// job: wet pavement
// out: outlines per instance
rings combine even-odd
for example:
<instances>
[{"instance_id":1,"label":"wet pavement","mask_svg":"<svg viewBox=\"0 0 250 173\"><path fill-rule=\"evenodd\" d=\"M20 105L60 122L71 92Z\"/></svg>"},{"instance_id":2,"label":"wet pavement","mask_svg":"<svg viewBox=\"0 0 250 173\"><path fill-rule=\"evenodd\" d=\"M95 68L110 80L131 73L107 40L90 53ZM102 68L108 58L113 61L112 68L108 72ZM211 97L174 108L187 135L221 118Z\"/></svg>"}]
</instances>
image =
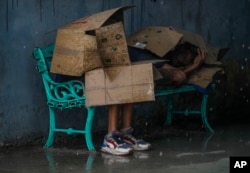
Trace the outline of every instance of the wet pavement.
<instances>
[{"instance_id":1,"label":"wet pavement","mask_svg":"<svg viewBox=\"0 0 250 173\"><path fill-rule=\"evenodd\" d=\"M62 147L47 149L43 149L41 145L21 147L0 153L0 172L3 173L82 173L86 172L91 173L109 173L113 172L118 173L126 173L141 172L146 173L151 172L158 173L183 173L181 172L190 173L229 173L229 156L250 156L250 124L237 124L235 125L229 124L216 129L215 134L208 134L203 131L191 132L179 132L169 133L162 137L153 139L150 141L153 146L153 150L142 152L134 152L134 154L129 156L115 156L102 153L98 151L95 153L89 152L85 149L71 149ZM100 139L96 141L99 143Z\"/></svg>"}]
</instances>

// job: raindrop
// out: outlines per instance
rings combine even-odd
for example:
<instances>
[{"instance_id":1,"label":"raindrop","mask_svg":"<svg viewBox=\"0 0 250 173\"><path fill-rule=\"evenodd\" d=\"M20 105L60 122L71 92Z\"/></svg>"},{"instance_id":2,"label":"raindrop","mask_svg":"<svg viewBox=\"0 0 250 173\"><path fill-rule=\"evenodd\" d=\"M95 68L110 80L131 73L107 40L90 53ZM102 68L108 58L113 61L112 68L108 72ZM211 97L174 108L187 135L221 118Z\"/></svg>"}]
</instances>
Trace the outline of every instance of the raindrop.
<instances>
[{"instance_id":1,"label":"raindrop","mask_svg":"<svg viewBox=\"0 0 250 173\"><path fill-rule=\"evenodd\" d=\"M245 59L245 62L249 61L248 60L247 56Z\"/></svg>"},{"instance_id":2,"label":"raindrop","mask_svg":"<svg viewBox=\"0 0 250 173\"><path fill-rule=\"evenodd\" d=\"M241 86L240 91L243 91L243 88Z\"/></svg>"},{"instance_id":3,"label":"raindrop","mask_svg":"<svg viewBox=\"0 0 250 173\"><path fill-rule=\"evenodd\" d=\"M249 51L250 50L250 46L248 46Z\"/></svg>"},{"instance_id":4,"label":"raindrop","mask_svg":"<svg viewBox=\"0 0 250 173\"><path fill-rule=\"evenodd\" d=\"M232 40L235 40L235 38L236 37L232 36Z\"/></svg>"},{"instance_id":5,"label":"raindrop","mask_svg":"<svg viewBox=\"0 0 250 173\"><path fill-rule=\"evenodd\" d=\"M224 93L224 96L227 96L227 93Z\"/></svg>"},{"instance_id":6,"label":"raindrop","mask_svg":"<svg viewBox=\"0 0 250 173\"><path fill-rule=\"evenodd\" d=\"M209 110L212 111L213 111L213 107L210 107Z\"/></svg>"},{"instance_id":7,"label":"raindrop","mask_svg":"<svg viewBox=\"0 0 250 173\"><path fill-rule=\"evenodd\" d=\"M245 48L245 44L242 44L242 48Z\"/></svg>"},{"instance_id":8,"label":"raindrop","mask_svg":"<svg viewBox=\"0 0 250 173\"><path fill-rule=\"evenodd\" d=\"M25 49L26 47L24 44L23 48Z\"/></svg>"},{"instance_id":9,"label":"raindrop","mask_svg":"<svg viewBox=\"0 0 250 173\"><path fill-rule=\"evenodd\" d=\"M163 154L162 150L159 154L159 156L162 156Z\"/></svg>"},{"instance_id":10,"label":"raindrop","mask_svg":"<svg viewBox=\"0 0 250 173\"><path fill-rule=\"evenodd\" d=\"M244 70L244 66L241 66L241 69Z\"/></svg>"}]
</instances>

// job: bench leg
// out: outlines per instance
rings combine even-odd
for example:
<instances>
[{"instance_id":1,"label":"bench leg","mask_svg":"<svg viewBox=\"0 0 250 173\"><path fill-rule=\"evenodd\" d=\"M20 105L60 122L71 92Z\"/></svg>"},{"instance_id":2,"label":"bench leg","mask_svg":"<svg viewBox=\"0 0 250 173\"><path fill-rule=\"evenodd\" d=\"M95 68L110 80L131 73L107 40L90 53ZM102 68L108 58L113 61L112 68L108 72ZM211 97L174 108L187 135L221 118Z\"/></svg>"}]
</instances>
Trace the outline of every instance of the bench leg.
<instances>
[{"instance_id":1,"label":"bench leg","mask_svg":"<svg viewBox=\"0 0 250 173\"><path fill-rule=\"evenodd\" d=\"M85 126L85 138L88 150L91 151L95 151L95 150L92 139L92 132L91 134L92 129L92 125L95 112L95 107L88 107L87 110L88 111L87 118Z\"/></svg>"},{"instance_id":2,"label":"bench leg","mask_svg":"<svg viewBox=\"0 0 250 173\"><path fill-rule=\"evenodd\" d=\"M45 143L44 148L48 148L51 147L54 141L54 137L55 123L55 110L53 108L49 107L49 133L46 144Z\"/></svg>"},{"instance_id":3,"label":"bench leg","mask_svg":"<svg viewBox=\"0 0 250 173\"><path fill-rule=\"evenodd\" d=\"M210 131L212 133L214 133L214 131L211 127L208 121L207 116L207 108L206 110L207 106L207 101L208 95L204 94L205 95L202 95L201 112L201 117L204 125L206 129Z\"/></svg>"},{"instance_id":4,"label":"bench leg","mask_svg":"<svg viewBox=\"0 0 250 173\"><path fill-rule=\"evenodd\" d=\"M171 125L172 121L172 119L173 113L172 115L173 106L172 97L171 96L167 96L167 112L166 123L164 124Z\"/></svg>"}]
</instances>

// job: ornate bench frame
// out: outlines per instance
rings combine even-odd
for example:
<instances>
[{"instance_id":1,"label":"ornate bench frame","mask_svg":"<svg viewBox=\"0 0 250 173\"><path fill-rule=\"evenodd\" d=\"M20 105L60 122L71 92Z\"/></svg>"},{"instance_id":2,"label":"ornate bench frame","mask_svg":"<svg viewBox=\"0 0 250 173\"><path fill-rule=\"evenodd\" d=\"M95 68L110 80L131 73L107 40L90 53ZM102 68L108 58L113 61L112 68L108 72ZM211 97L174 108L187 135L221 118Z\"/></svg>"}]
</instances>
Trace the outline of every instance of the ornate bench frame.
<instances>
[{"instance_id":1,"label":"ornate bench frame","mask_svg":"<svg viewBox=\"0 0 250 173\"><path fill-rule=\"evenodd\" d=\"M43 148L48 148L53 145L55 133L65 133L69 135L76 134L81 134L85 135L86 144L89 151L95 151L95 148L93 144L91 132L93 120L95 112L95 107L85 107L85 101L84 86L82 82L78 80L72 80L65 82L59 83L54 81L51 76L49 70L54 48L54 45L50 45L45 48L40 48L36 47L33 51L33 58L37 61L36 68L41 75L44 86L47 99L47 103L49 110L49 132L47 140ZM203 122L204 126L209 132L213 133L214 131L209 124L207 117L207 104L208 92L200 92L202 96L200 110L174 110L172 98L173 95L182 93L191 92L195 92L200 91L196 88L200 86L190 85L187 84L177 88L159 89L155 91L156 97L165 96L167 97L167 107L166 124L169 125L172 123L172 119L174 114L182 114L187 116L192 114L200 115ZM63 110L68 109L72 109L74 108L87 108L87 113L86 122L83 129L63 128L58 128L56 125L56 117L55 110L58 109Z\"/></svg>"}]
</instances>

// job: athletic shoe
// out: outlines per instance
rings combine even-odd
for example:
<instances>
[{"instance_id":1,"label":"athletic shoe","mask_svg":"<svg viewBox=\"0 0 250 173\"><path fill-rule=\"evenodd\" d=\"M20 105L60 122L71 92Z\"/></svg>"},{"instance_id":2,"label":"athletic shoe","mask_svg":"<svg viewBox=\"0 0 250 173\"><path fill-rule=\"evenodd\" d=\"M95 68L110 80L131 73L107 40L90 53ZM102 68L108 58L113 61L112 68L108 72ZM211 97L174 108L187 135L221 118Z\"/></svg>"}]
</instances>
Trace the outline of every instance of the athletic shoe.
<instances>
[{"instance_id":1,"label":"athletic shoe","mask_svg":"<svg viewBox=\"0 0 250 173\"><path fill-rule=\"evenodd\" d=\"M151 144L141 139L138 139L132 135L133 131L134 130L130 127L128 128L122 129L121 131L123 134L123 141L127 143L129 145L135 150L141 151L144 150L149 150L151 148Z\"/></svg>"},{"instance_id":2,"label":"athletic shoe","mask_svg":"<svg viewBox=\"0 0 250 173\"><path fill-rule=\"evenodd\" d=\"M123 140L122 138L122 134L120 132L116 131L115 131L110 134L107 134L104 139L104 141L101 148L101 151L111 154L116 155L128 155L133 153L133 152L132 148L127 145Z\"/></svg>"}]
</instances>

